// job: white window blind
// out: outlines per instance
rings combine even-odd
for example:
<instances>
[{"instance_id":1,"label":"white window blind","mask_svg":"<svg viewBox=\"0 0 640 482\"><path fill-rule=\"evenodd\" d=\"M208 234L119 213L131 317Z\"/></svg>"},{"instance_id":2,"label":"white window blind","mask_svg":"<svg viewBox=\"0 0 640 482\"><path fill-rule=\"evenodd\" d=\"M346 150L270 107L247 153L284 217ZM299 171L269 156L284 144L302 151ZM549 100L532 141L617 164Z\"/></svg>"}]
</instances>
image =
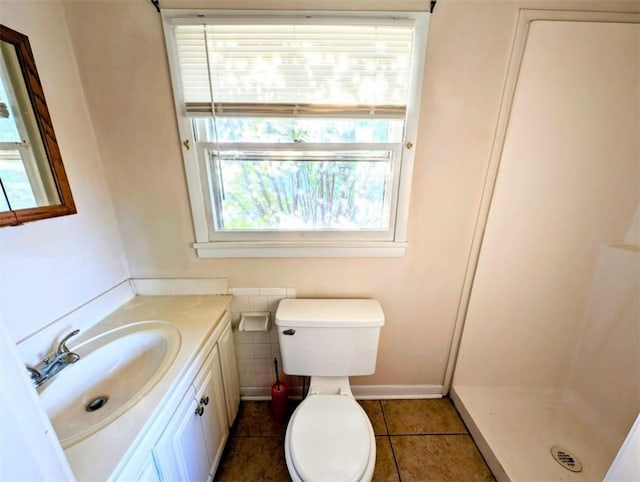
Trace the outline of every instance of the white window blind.
<instances>
[{"instance_id":1,"label":"white window blind","mask_svg":"<svg viewBox=\"0 0 640 482\"><path fill-rule=\"evenodd\" d=\"M186 113L210 113L214 103L217 115L269 114L284 115L332 115L404 117L409 89L414 27L412 22L404 20L376 21L376 25L320 22L314 23L311 18L296 23L280 24L272 19L269 23L173 25Z\"/></svg>"}]
</instances>

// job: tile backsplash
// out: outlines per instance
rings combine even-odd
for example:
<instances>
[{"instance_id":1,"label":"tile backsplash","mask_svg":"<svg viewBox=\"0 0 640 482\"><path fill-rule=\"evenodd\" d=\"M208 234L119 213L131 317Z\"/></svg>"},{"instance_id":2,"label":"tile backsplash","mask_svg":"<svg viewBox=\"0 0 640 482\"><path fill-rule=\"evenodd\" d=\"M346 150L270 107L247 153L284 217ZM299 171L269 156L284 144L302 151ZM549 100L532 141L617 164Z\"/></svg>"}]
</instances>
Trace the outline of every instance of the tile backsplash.
<instances>
[{"instance_id":1,"label":"tile backsplash","mask_svg":"<svg viewBox=\"0 0 640 482\"><path fill-rule=\"evenodd\" d=\"M275 326L275 313L281 299L288 298L295 298L296 292L293 288L230 288L228 292L234 296L231 306L231 316L234 332L240 377L240 384L242 389L269 389L275 381L273 358L278 358L279 369L282 380L290 384L290 380L283 373L277 333ZM251 332L245 332L237 331L242 312L254 312L256 311L268 311L270 315L269 330L264 332L257 331Z\"/></svg>"}]
</instances>

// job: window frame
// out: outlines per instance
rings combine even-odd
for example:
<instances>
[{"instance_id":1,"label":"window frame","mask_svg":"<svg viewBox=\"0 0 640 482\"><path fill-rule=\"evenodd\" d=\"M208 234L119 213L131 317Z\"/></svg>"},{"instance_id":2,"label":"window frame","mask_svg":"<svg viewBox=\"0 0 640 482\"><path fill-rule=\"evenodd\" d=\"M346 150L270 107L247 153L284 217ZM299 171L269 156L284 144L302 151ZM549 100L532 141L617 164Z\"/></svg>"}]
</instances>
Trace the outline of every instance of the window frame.
<instances>
[{"instance_id":1,"label":"window frame","mask_svg":"<svg viewBox=\"0 0 640 482\"><path fill-rule=\"evenodd\" d=\"M163 25L174 95L176 113L193 220L196 241L193 245L199 257L403 257L407 246L407 231L410 195L424 71L429 12L367 12L333 11L181 10L162 10ZM339 19L355 23L394 19L414 21L414 30L409 87L404 122L404 135L401 143L370 143L372 150L393 144L401 156L393 165L394 184L397 194L391 198L390 227L387 235L373 234L363 231L346 232L324 231L267 232L258 231L232 235L215 230L209 191L209 183L206 177L207 169L203 142L196 142L191 122L193 117L187 115L178 63L177 49L173 32L173 24L202 23L215 16L217 22L221 18L236 19L240 17L269 20L274 17L309 17ZM336 149L340 146L349 148L344 144L326 144ZM365 143L356 143L350 146L361 146Z\"/></svg>"},{"instance_id":2,"label":"window frame","mask_svg":"<svg viewBox=\"0 0 640 482\"><path fill-rule=\"evenodd\" d=\"M362 229L357 231L331 230L326 229L317 231L275 230L233 231L216 230L213 222L208 224L209 236L213 242L236 241L253 241L257 236L266 241L291 241L292 235L301 240L311 238L316 241L339 241L380 240L389 241L393 240L393 234L390 229ZM399 143L294 143L213 143L199 142L196 147L198 152L197 156L201 171L206 172L212 168L207 165L210 161L203 151L210 149L216 151L219 147L220 152L227 150L231 151L244 149L248 151L254 150L259 151L293 151L298 150L325 151L337 151L376 150L392 152L394 158L401 156L401 147ZM390 193L385 193L384 204L389 204L388 223L390 227L395 225L395 219L397 211L396 198L391 194L397 192L400 178L400 170L393 167L399 166L400 161L391 160L391 178L388 184L391 189ZM209 186L202 185L203 195L206 204L205 208L209 219L215 219L215 207L208 192Z\"/></svg>"}]
</instances>

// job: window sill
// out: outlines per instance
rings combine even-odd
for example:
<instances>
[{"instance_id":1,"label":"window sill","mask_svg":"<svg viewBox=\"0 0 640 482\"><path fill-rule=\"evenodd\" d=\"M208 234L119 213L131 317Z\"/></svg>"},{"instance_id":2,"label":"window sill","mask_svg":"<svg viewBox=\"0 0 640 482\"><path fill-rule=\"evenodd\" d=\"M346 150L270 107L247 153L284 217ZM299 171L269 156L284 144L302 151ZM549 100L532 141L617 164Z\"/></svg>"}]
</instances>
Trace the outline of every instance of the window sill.
<instances>
[{"instance_id":1,"label":"window sill","mask_svg":"<svg viewBox=\"0 0 640 482\"><path fill-rule=\"evenodd\" d=\"M384 258L403 257L408 243L402 242L381 241L379 242L217 242L197 243L193 244L199 258L341 258L374 257Z\"/></svg>"}]
</instances>

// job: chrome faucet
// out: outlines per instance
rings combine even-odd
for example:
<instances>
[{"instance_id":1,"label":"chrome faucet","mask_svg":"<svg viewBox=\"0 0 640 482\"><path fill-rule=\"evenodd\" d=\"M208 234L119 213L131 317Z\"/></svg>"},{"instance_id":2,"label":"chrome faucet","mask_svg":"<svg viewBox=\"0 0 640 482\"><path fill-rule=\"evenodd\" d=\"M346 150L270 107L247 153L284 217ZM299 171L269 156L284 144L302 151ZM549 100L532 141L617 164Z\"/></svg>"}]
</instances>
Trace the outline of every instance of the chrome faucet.
<instances>
[{"instance_id":1,"label":"chrome faucet","mask_svg":"<svg viewBox=\"0 0 640 482\"><path fill-rule=\"evenodd\" d=\"M53 377L67 366L76 362L80 359L80 355L69 350L66 343L70 338L78 334L80 330L76 330L66 335L58 345L55 354L51 354L43 359L37 368L26 366L27 370L29 371L31 380L35 387L38 387ZM50 359L54 356L53 360Z\"/></svg>"},{"instance_id":2,"label":"chrome faucet","mask_svg":"<svg viewBox=\"0 0 640 482\"><path fill-rule=\"evenodd\" d=\"M70 353L70 349L66 346L66 342L72 337L78 335L80 330L76 329L68 334L62 339L57 348L56 352L56 356L59 356L65 353Z\"/></svg>"}]
</instances>

